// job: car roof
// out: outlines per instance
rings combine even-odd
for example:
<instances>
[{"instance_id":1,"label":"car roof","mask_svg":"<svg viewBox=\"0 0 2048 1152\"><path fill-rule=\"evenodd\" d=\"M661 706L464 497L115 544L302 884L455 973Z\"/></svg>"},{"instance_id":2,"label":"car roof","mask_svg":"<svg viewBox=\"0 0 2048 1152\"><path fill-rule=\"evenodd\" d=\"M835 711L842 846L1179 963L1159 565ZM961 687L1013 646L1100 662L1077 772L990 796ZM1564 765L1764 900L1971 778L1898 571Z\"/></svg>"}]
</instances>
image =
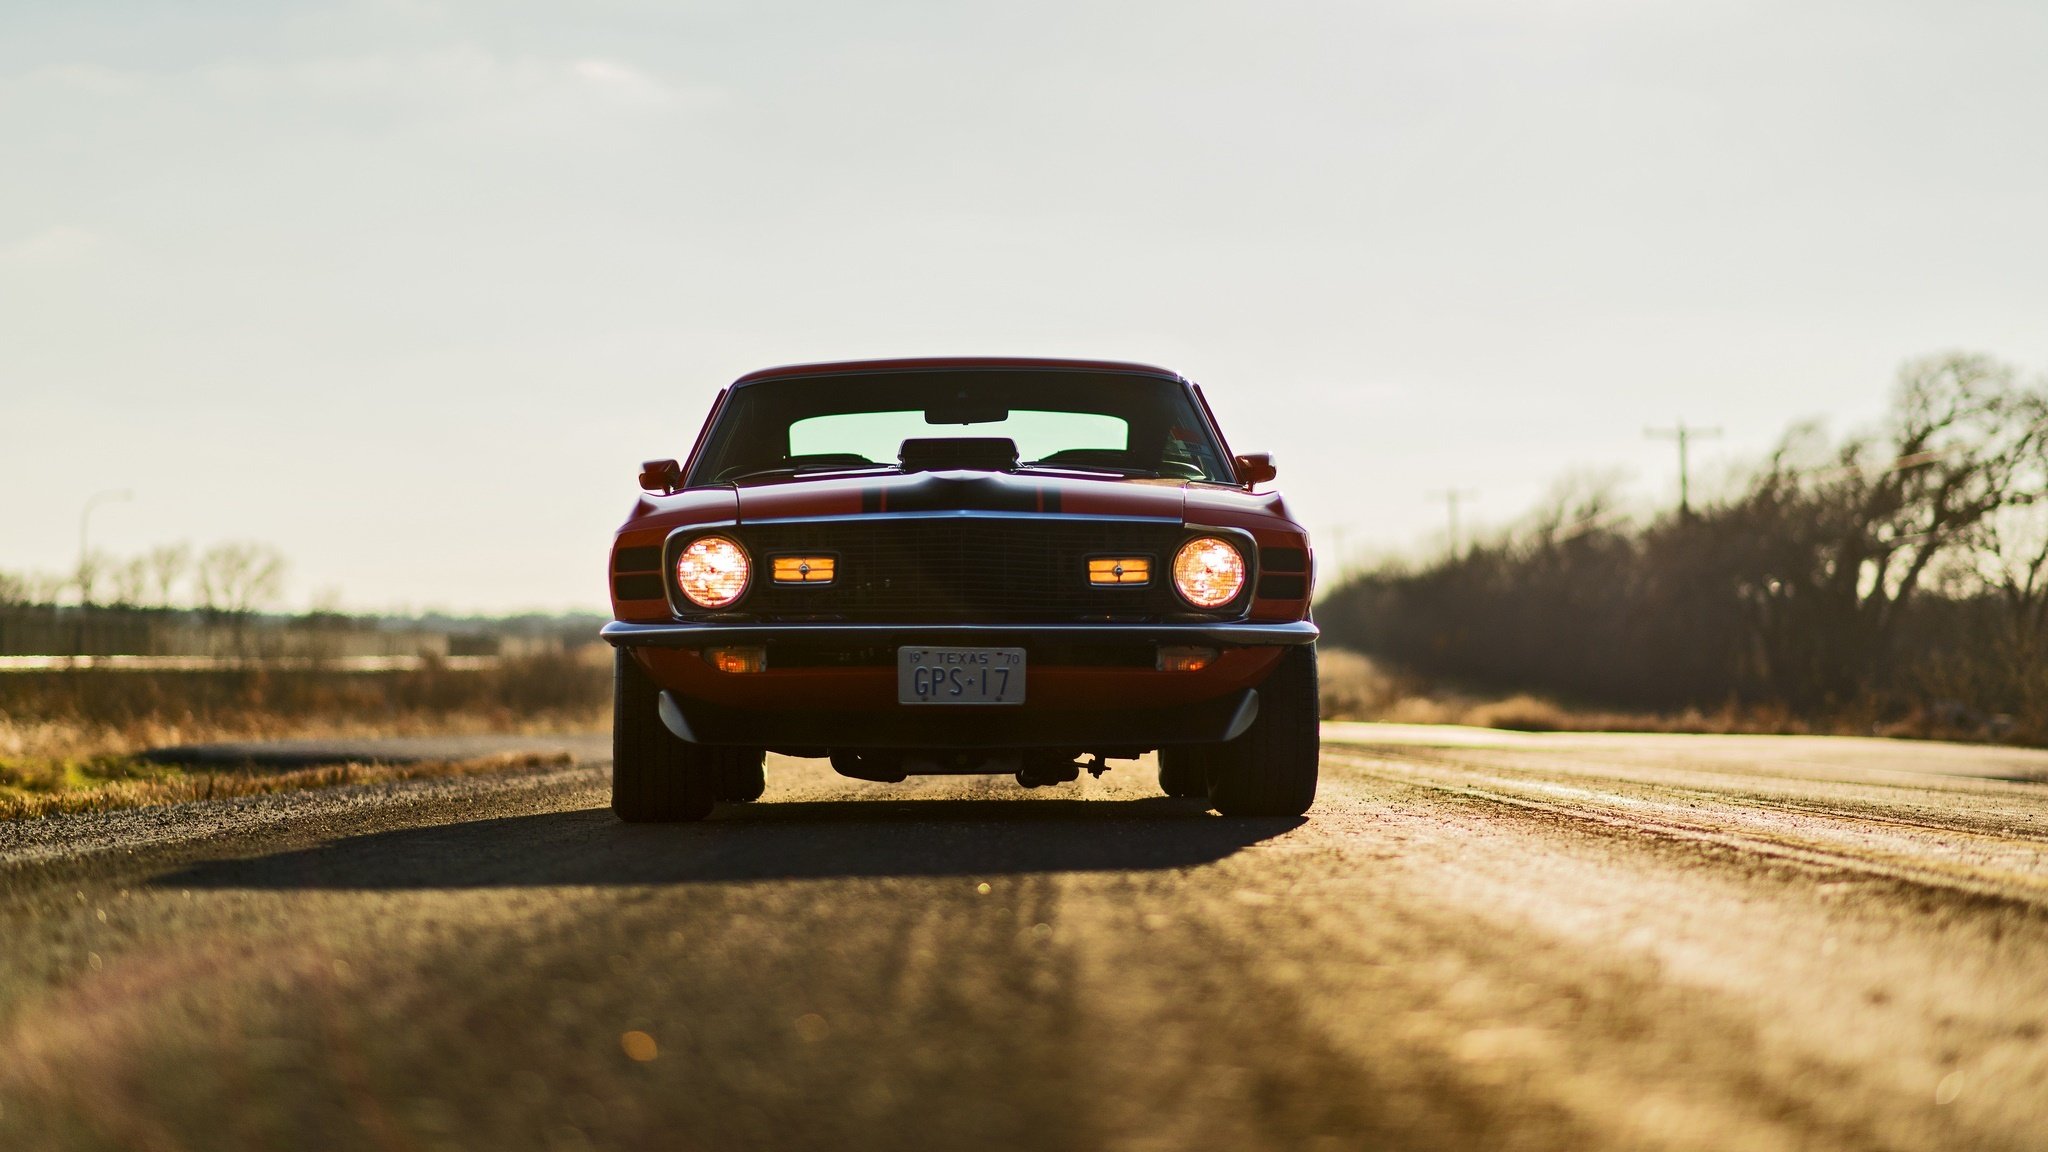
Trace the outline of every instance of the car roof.
<instances>
[{"instance_id":1,"label":"car roof","mask_svg":"<svg viewBox=\"0 0 2048 1152\"><path fill-rule=\"evenodd\" d=\"M1021 370L1056 371L1079 371L1134 374L1183 380L1178 373L1157 366L1125 361L1081 359L1013 357L936 357L839 361L778 366L750 372L734 381L734 386L772 379L928 371Z\"/></svg>"}]
</instances>

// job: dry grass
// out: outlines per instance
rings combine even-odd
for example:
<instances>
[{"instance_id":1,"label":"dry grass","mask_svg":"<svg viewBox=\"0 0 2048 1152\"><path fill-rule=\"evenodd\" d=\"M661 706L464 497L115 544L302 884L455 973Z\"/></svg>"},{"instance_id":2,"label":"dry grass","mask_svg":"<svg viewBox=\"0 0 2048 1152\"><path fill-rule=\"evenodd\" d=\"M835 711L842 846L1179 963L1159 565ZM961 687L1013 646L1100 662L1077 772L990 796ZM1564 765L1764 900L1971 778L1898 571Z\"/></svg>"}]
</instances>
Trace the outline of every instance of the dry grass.
<instances>
[{"instance_id":1,"label":"dry grass","mask_svg":"<svg viewBox=\"0 0 2048 1152\"><path fill-rule=\"evenodd\" d=\"M1527 694L1518 694L1505 699L1479 705L1468 710L1465 722L1474 726L1533 732L1570 730L1574 725L1575 717L1553 702Z\"/></svg>"},{"instance_id":2,"label":"dry grass","mask_svg":"<svg viewBox=\"0 0 2048 1152\"><path fill-rule=\"evenodd\" d=\"M358 783L514 770L559 763L562 756L496 756L470 760L400 765L346 764L289 770L190 771L140 760L145 750L189 744L310 738L336 739L487 734L553 734L605 730L609 724L610 664L607 652L548 653L475 673L431 665L416 672L368 675L322 672L138 673L103 670L0 676L0 820L56 813L131 807Z\"/></svg>"},{"instance_id":3,"label":"dry grass","mask_svg":"<svg viewBox=\"0 0 2048 1152\"><path fill-rule=\"evenodd\" d=\"M1781 734L1869 734L1872 726L1860 717L1844 716L1837 723L1817 726L1800 720L1781 709L1727 707L1711 713L1693 709L1671 714L1641 713L1571 707L1547 698L1524 693L1495 698L1452 690L1386 669L1362 654L1339 648L1321 648L1319 659L1323 719L1420 724L1451 724L1524 731L1594 731ZM1925 734L1887 730L1886 735Z\"/></svg>"},{"instance_id":4,"label":"dry grass","mask_svg":"<svg viewBox=\"0 0 2048 1152\"><path fill-rule=\"evenodd\" d=\"M573 759L567 752L506 754L461 760L394 764L349 763L304 769L278 770L191 771L118 756L84 761L0 761L0 820L32 818L62 813L159 806L194 801L430 777L464 776L565 766Z\"/></svg>"},{"instance_id":5,"label":"dry grass","mask_svg":"<svg viewBox=\"0 0 2048 1152\"><path fill-rule=\"evenodd\" d=\"M192 744L300 739L366 739L394 737L508 734L550 735L609 730L610 710L608 705L512 716L499 711L406 712L375 719L359 716L282 715L257 711L203 717L144 717L122 722L103 722L72 717L18 718L0 714L0 763L24 761L83 761L126 756L152 749Z\"/></svg>"},{"instance_id":6,"label":"dry grass","mask_svg":"<svg viewBox=\"0 0 2048 1152\"><path fill-rule=\"evenodd\" d=\"M0 760L81 760L130 754L149 748L222 741L503 733L552 733L598 730L608 725L611 677L608 650L554 653L514 661L483 671L460 671L434 665L412 672L385 674L302 672L148 673L102 670L0 675Z\"/></svg>"}]
</instances>

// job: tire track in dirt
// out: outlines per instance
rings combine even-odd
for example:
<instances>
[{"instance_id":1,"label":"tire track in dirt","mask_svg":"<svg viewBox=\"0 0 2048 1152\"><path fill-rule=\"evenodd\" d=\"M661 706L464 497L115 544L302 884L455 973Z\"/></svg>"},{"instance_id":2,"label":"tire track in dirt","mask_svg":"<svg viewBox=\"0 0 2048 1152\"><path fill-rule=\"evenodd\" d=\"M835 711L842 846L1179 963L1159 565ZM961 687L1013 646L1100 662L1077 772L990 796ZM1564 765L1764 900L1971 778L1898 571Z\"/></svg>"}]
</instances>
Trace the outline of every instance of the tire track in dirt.
<instances>
[{"instance_id":1,"label":"tire track in dirt","mask_svg":"<svg viewBox=\"0 0 2048 1152\"><path fill-rule=\"evenodd\" d=\"M1868 1136L1819 1141L1843 1147L2034 1147L2048 1107L2037 1086L2048 1077L2048 919L2036 903L1960 889L1949 877L1896 877L1861 860L1791 851L1752 837L1720 837L1642 820L1636 808L1587 801L1588 812L1556 797L1533 801L1473 782L1493 767L1413 766L1346 749L1326 754L1328 823L1349 797L1364 805L1381 834L1394 838L1411 905L1461 912L1490 923L1498 940L1569 945L1589 969L1634 964L1644 980L1628 1003L1654 1009L1624 1035L1694 1035L1704 1053L1673 1064L1673 1076L1691 1066L1688 1089L1711 1095L1714 1086L1695 1074L1719 1063L1790 1091L1793 1146L1810 1146L1819 1132L1868 1130ZM1737 1077L1725 1098L1775 1098ZM1749 1147L1771 1125L1730 1128ZM1584 772L1558 772L1553 777L1584 784ZM1316 927L1343 922L1334 914L1311 919Z\"/></svg>"},{"instance_id":2,"label":"tire track in dirt","mask_svg":"<svg viewBox=\"0 0 2048 1152\"><path fill-rule=\"evenodd\" d=\"M1961 821L1936 821L1872 811L1884 802L1860 796L1853 805L1818 799L1799 801L1705 788L1696 781L1666 784L1627 777L1599 778L1578 771L1563 779L1537 769L1404 749L1325 751L1325 761L1372 776L1635 834L1715 843L1746 852L1855 871L1987 897L2048 905L2048 836L1989 829ZM2048 796L2019 798L2048 812Z\"/></svg>"}]
</instances>

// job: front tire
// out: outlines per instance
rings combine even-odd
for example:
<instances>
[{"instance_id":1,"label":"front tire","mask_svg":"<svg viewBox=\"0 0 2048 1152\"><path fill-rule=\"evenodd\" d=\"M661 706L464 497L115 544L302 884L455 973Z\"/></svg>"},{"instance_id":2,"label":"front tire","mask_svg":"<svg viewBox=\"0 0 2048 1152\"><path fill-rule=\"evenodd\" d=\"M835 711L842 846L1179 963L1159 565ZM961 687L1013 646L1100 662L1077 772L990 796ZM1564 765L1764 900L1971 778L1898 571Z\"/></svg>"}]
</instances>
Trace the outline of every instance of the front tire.
<instances>
[{"instance_id":1,"label":"front tire","mask_svg":"<svg viewBox=\"0 0 2048 1152\"><path fill-rule=\"evenodd\" d=\"M719 761L716 751L680 740L668 731L658 715L659 688L631 654L622 648L615 653L614 747L612 809L626 823L702 821L712 811L720 784Z\"/></svg>"},{"instance_id":2,"label":"front tire","mask_svg":"<svg viewBox=\"0 0 2048 1152\"><path fill-rule=\"evenodd\" d=\"M1234 741L1214 747L1209 797L1219 814L1232 817L1290 817L1305 813L1315 800L1319 767L1319 698L1314 645L1287 648L1276 668L1259 688L1259 714L1250 729Z\"/></svg>"}]
</instances>

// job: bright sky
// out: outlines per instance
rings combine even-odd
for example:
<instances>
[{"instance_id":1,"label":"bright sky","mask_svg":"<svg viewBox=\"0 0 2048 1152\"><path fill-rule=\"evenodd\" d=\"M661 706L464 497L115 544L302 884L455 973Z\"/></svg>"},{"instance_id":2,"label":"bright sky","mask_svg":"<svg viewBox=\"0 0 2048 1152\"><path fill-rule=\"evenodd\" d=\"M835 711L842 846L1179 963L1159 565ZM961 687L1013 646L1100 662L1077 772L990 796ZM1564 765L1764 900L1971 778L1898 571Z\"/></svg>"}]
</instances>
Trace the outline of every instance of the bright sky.
<instances>
[{"instance_id":1,"label":"bright sky","mask_svg":"<svg viewBox=\"0 0 2048 1152\"><path fill-rule=\"evenodd\" d=\"M1673 499L1674 453L1643 430L1681 417L1728 430L1699 453L1705 472L1761 450L1802 416L1849 426L1877 413L1900 360L1954 346L2048 367L2048 4L2021 2L1660 3L1653 0L1407 0L1403 2L604 2L135 3L3 0L0 35L0 569L64 569L75 560L80 507L99 488L135 492L93 513L93 544L121 554L172 540L266 539L290 555L293 603L328 593L352 608L602 609L605 542L633 498L639 460L683 453L718 386L764 364L863 356L975 353L1106 356L1163 362L1204 383L1236 448L1277 452L1283 485L1330 555L1441 549L1444 511L1432 489L1476 489L1467 522L1507 523L1568 471L1622 469L1645 504Z\"/></svg>"}]
</instances>

